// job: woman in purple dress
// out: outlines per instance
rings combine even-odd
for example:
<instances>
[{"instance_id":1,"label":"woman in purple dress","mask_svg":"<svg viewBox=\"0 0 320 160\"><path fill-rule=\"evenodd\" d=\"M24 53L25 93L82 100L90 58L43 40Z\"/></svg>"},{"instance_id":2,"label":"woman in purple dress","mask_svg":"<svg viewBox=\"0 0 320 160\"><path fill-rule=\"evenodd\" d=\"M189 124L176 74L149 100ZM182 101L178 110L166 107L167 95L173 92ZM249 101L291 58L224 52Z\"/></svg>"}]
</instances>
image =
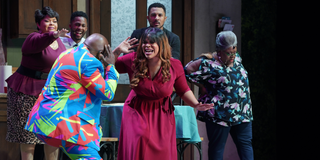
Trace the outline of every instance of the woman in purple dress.
<instances>
[{"instance_id":1,"label":"woman in purple dress","mask_svg":"<svg viewBox=\"0 0 320 160\"><path fill-rule=\"evenodd\" d=\"M6 140L10 142L20 143L21 156L22 160L33 160L35 144L44 144L34 134L23 129L29 114L42 89L45 84L48 74L55 60L61 52L65 51L66 49L59 37L69 37L65 34L69 31L63 28L60 32L58 29L59 14L51 9L50 7L45 7L41 10L35 10L35 19L37 26L38 32L34 32L29 35L24 42L22 48L22 57L21 64L17 71L6 80L8 87L8 91L7 98L8 96L7 123L7 131ZM44 149L46 160L56 160L58 156L58 148L53 147L46 145L44 145Z\"/></svg>"}]
</instances>

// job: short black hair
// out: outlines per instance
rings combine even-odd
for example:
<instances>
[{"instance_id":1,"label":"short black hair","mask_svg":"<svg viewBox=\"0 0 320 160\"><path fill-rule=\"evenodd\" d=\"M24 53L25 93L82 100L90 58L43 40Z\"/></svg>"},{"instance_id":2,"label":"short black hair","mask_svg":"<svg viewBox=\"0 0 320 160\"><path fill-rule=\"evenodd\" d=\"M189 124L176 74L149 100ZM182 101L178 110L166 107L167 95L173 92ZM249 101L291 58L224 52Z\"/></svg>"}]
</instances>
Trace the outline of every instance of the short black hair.
<instances>
[{"instance_id":1,"label":"short black hair","mask_svg":"<svg viewBox=\"0 0 320 160\"><path fill-rule=\"evenodd\" d=\"M155 3L151 4L148 8L148 15L149 15L151 8L155 7L160 8L162 8L163 9L165 14L166 14L166 9L164 5L160 3Z\"/></svg>"},{"instance_id":2,"label":"short black hair","mask_svg":"<svg viewBox=\"0 0 320 160\"><path fill-rule=\"evenodd\" d=\"M88 23L88 17L86 13L82 11L77 11L73 12L70 19L70 23L72 23L73 20L77 17L82 17L86 18L86 19Z\"/></svg>"},{"instance_id":3,"label":"short black hair","mask_svg":"<svg viewBox=\"0 0 320 160\"><path fill-rule=\"evenodd\" d=\"M57 20L58 22L59 18L59 14L48 6L44 7L43 6L42 10L39 9L35 10L35 22L38 24L40 24L41 20L45 18L44 17L48 15L48 16L52 18L55 17ZM39 30L38 26L37 29Z\"/></svg>"}]
</instances>

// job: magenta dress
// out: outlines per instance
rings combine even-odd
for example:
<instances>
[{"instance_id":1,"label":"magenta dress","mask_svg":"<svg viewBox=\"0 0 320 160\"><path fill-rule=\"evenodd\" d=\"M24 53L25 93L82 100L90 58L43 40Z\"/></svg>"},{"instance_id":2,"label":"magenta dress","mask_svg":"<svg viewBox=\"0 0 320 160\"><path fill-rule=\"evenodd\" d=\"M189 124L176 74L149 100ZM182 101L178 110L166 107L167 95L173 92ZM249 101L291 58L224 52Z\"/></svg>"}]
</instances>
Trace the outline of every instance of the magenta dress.
<instances>
[{"instance_id":1,"label":"magenta dress","mask_svg":"<svg viewBox=\"0 0 320 160\"><path fill-rule=\"evenodd\" d=\"M178 95L181 96L190 89L187 84L182 64L179 60L171 58L170 60L171 64L170 70L171 78L168 82L162 84L161 67L153 80L150 78L145 78L140 81L137 87L133 88L124 104L119 143L118 156L118 160L177 160L176 135L174 109L170 96L172 93L174 87ZM116 68L119 73L128 73L131 80L133 73L131 67L136 54L134 52L120 57L119 57L116 63Z\"/></svg>"}]
</instances>

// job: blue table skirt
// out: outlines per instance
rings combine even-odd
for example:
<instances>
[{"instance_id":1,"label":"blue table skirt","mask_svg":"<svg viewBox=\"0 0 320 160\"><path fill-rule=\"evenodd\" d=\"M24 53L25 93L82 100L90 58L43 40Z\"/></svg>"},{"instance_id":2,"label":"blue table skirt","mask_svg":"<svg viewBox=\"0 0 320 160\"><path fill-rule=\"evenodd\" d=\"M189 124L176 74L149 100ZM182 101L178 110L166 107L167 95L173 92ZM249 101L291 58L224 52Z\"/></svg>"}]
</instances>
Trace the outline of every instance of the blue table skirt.
<instances>
[{"instance_id":1,"label":"blue table skirt","mask_svg":"<svg viewBox=\"0 0 320 160\"><path fill-rule=\"evenodd\" d=\"M173 107L175 107L174 115L175 113L176 129L176 138L191 143L196 143L201 141L199 136L197 122L194 110L192 107L188 106L180 106L178 105ZM100 121L102 128L104 138L105 137L115 137L119 138L120 132L121 122L123 107L123 103L115 103L111 104L103 104L101 107L101 114Z\"/></svg>"}]
</instances>

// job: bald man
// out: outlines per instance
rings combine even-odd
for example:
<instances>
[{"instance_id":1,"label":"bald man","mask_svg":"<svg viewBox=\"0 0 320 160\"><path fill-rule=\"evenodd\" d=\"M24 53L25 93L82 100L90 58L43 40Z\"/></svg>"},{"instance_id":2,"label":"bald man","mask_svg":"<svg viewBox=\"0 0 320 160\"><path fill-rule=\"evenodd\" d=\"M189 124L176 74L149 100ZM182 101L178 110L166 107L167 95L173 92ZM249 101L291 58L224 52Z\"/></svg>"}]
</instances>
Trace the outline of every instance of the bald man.
<instances>
[{"instance_id":1,"label":"bald man","mask_svg":"<svg viewBox=\"0 0 320 160\"><path fill-rule=\"evenodd\" d=\"M107 40L103 35L95 33L89 36L84 43L77 47L69 49L62 53L56 60L52 67L45 85L30 114L26 124L25 129L36 134L38 138L49 145L56 147L60 147L71 159L101 159L98 153L99 149L99 144L102 134L99 124L100 110L102 100L109 101L113 99L117 84L119 75L114 66L118 54L122 52L125 53L131 52L132 45L136 41L123 41L112 53Z\"/></svg>"}]
</instances>

